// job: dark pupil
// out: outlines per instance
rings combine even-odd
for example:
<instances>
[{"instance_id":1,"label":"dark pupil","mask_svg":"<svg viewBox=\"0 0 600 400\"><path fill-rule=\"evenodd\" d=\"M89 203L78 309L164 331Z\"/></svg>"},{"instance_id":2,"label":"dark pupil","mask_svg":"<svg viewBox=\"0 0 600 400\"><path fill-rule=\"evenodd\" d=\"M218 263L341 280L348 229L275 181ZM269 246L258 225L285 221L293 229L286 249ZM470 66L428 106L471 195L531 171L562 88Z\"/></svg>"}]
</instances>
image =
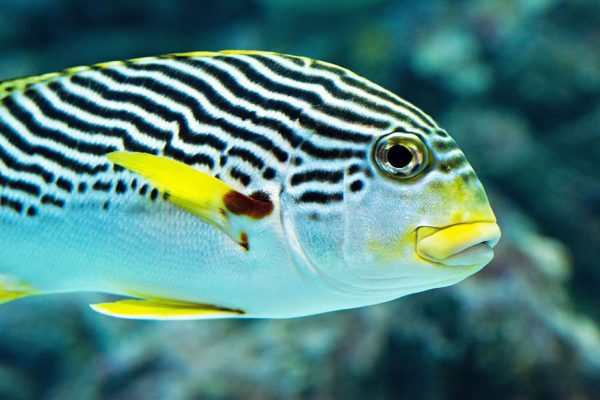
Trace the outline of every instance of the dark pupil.
<instances>
[{"instance_id":1,"label":"dark pupil","mask_svg":"<svg viewBox=\"0 0 600 400\"><path fill-rule=\"evenodd\" d=\"M396 168L400 169L406 167L412 160L413 156L410 150L406 147L402 145L393 145L388 151L387 156L387 160L390 165Z\"/></svg>"}]
</instances>

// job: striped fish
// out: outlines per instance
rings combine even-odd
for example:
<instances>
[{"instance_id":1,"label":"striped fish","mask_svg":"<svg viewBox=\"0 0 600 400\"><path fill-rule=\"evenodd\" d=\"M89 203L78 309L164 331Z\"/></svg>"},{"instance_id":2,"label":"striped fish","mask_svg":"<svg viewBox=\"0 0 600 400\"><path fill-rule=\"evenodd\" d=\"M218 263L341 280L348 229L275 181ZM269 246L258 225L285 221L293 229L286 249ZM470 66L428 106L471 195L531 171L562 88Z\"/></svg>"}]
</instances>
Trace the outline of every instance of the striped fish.
<instances>
[{"instance_id":1,"label":"striped fish","mask_svg":"<svg viewBox=\"0 0 600 400\"><path fill-rule=\"evenodd\" d=\"M244 317L287 318L375 304L415 292L455 284L489 263L500 232L481 184L456 143L432 118L408 102L344 68L307 58L257 51L226 51L178 54L105 63L0 83L0 302L37 294L82 291L106 292L126 297L121 300L91 306L101 313L125 318L176 319Z\"/></svg>"}]
</instances>

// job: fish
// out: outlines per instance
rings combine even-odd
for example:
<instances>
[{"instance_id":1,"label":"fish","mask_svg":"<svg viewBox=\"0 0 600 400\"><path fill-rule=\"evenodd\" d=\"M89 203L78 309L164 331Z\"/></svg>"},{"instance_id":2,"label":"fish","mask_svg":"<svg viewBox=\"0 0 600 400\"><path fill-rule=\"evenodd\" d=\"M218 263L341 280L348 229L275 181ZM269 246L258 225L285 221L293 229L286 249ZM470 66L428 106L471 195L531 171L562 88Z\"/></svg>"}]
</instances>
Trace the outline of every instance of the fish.
<instances>
[{"instance_id":1,"label":"fish","mask_svg":"<svg viewBox=\"0 0 600 400\"><path fill-rule=\"evenodd\" d=\"M181 53L94 64L52 73L0 82L0 303L43 294L98 292L117 296L112 300L90 306L99 313L120 318L170 320L227 318L292 318L383 303L410 294L456 284L489 264L501 233L482 184L456 142L433 118L406 100L347 69L310 58L263 51L222 51Z\"/></svg>"}]
</instances>

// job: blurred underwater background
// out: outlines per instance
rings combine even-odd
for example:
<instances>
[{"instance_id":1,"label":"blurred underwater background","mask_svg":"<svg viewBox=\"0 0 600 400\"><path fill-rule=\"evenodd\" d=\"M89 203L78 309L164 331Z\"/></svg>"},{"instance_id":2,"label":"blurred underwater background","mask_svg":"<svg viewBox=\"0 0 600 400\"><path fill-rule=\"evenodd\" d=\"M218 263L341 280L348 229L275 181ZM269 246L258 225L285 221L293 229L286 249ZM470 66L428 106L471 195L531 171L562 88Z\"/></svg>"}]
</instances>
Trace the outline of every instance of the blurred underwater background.
<instances>
[{"instance_id":1,"label":"blurred underwater background","mask_svg":"<svg viewBox=\"0 0 600 400\"><path fill-rule=\"evenodd\" d=\"M455 286L429 291L377 306L290 320L203 321L195 322L144 322L113 319L92 312L86 305L104 298L99 295L84 294L22 299L0 307L0 399L313 399L600 399L600 2L596 0L432 0L410 1L378 0L236 0L204 1L125 0L97 1L70 0L1 0L0 5L0 79L50 72L72 66L111 60L198 50L261 49L311 57L345 66L409 100L434 117L459 143L485 186L504 234L492 263L476 275Z\"/></svg>"}]
</instances>

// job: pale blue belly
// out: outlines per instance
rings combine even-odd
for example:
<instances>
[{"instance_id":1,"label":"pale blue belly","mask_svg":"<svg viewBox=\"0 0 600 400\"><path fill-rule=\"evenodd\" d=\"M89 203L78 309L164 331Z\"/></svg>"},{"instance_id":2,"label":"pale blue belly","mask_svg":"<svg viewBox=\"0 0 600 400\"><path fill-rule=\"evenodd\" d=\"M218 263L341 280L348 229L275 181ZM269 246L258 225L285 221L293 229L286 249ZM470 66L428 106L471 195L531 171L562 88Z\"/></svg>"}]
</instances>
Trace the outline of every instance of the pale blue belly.
<instances>
[{"instance_id":1,"label":"pale blue belly","mask_svg":"<svg viewBox=\"0 0 600 400\"><path fill-rule=\"evenodd\" d=\"M250 237L250 251L246 251L229 237L196 217L173 206L166 204L149 211L101 211L71 210L58 215L2 220L0 227L1 258L0 272L17 278L43 292L94 291L139 295L207 303L227 307L245 308L262 307L284 291L299 284L300 276L291 262L281 240L271 240L268 254L258 244L258 238Z\"/></svg>"}]
</instances>

